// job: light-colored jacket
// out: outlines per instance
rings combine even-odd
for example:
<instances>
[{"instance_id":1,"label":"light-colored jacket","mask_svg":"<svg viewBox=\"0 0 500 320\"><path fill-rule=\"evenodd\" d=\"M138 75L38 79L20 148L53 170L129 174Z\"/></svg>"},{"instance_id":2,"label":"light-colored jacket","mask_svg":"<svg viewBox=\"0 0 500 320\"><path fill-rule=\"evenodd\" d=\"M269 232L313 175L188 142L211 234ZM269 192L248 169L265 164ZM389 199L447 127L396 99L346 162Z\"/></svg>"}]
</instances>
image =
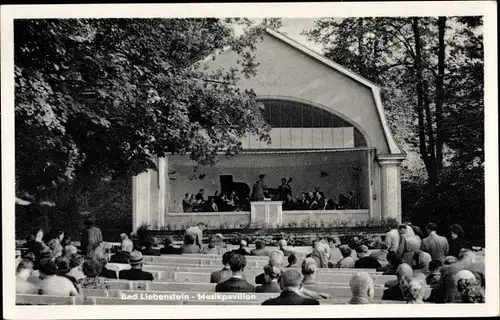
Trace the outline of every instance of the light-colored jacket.
<instances>
[{"instance_id":1,"label":"light-colored jacket","mask_svg":"<svg viewBox=\"0 0 500 320\"><path fill-rule=\"evenodd\" d=\"M445 237L437 235L434 231L429 236L422 240L421 250L427 252L431 255L432 259L436 259L443 260L448 254L449 250L449 246L448 241Z\"/></svg>"},{"instance_id":2,"label":"light-colored jacket","mask_svg":"<svg viewBox=\"0 0 500 320\"><path fill-rule=\"evenodd\" d=\"M386 243L388 246L388 251L392 251L397 252L398 250L399 245L400 241L400 235L397 229L391 229L390 231L386 233L386 240L385 238Z\"/></svg>"}]
</instances>

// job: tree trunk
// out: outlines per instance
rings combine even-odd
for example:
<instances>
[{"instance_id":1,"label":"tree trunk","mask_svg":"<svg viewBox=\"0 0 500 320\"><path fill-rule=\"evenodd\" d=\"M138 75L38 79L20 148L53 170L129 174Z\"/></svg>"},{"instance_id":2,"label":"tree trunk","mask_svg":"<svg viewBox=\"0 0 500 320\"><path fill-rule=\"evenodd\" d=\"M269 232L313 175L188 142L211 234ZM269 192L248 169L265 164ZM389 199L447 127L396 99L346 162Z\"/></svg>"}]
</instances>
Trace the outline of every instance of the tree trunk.
<instances>
[{"instance_id":1,"label":"tree trunk","mask_svg":"<svg viewBox=\"0 0 500 320\"><path fill-rule=\"evenodd\" d=\"M415 57L414 61L417 99L417 104L416 108L417 112L418 120L419 152L420 151L428 176L429 186L430 190L435 190L436 183L433 156L432 154L434 151L427 146L425 118L424 117L424 107L425 99L423 71L421 49L421 39L419 21L419 17L414 17L412 20L412 27L415 45ZM431 119L427 120L431 122Z\"/></svg>"},{"instance_id":2,"label":"tree trunk","mask_svg":"<svg viewBox=\"0 0 500 320\"><path fill-rule=\"evenodd\" d=\"M446 27L446 17L439 17L438 22L438 36L439 40L438 55L438 75L435 82L436 90L435 100L436 116L436 172L438 179L440 174L442 168L443 154L442 156L444 140L442 133L442 111L444 100L444 82L445 60L445 40L444 42Z\"/></svg>"}]
</instances>

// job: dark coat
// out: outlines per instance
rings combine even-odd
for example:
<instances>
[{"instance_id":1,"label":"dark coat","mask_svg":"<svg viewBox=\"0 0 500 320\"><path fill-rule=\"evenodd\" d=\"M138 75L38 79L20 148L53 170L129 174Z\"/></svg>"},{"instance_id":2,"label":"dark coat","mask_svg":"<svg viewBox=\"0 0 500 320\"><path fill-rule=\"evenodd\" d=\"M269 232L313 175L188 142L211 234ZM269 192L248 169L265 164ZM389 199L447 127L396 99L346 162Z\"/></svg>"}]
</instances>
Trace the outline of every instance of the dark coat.
<instances>
[{"instance_id":1,"label":"dark coat","mask_svg":"<svg viewBox=\"0 0 500 320\"><path fill-rule=\"evenodd\" d=\"M365 256L367 257L363 257L355 261L355 268L362 268L371 269L369 268L375 269L381 267L381 266L377 259L371 256Z\"/></svg>"},{"instance_id":2,"label":"dark coat","mask_svg":"<svg viewBox=\"0 0 500 320\"><path fill-rule=\"evenodd\" d=\"M140 269L130 269L126 270L121 270L119 273L119 279L128 280L134 280L153 281L153 278L154 279L152 274L148 272L143 271Z\"/></svg>"},{"instance_id":3,"label":"dark coat","mask_svg":"<svg viewBox=\"0 0 500 320\"><path fill-rule=\"evenodd\" d=\"M99 277L102 277L112 279L117 279L117 273L115 271L107 269L106 267L103 267L99 275Z\"/></svg>"},{"instance_id":4,"label":"dark coat","mask_svg":"<svg viewBox=\"0 0 500 320\"><path fill-rule=\"evenodd\" d=\"M82 232L81 239L81 247L82 253L86 256L90 253L94 245L99 243L103 241L103 239L102 234L100 229L94 226L93 226L89 228L88 228Z\"/></svg>"},{"instance_id":5,"label":"dark coat","mask_svg":"<svg viewBox=\"0 0 500 320\"><path fill-rule=\"evenodd\" d=\"M216 292L254 292L255 290L254 286L249 283L246 280L239 278L232 277L227 280L219 283L216 286Z\"/></svg>"},{"instance_id":6,"label":"dark coat","mask_svg":"<svg viewBox=\"0 0 500 320\"><path fill-rule=\"evenodd\" d=\"M266 293L279 293L282 291L280 285L276 282L271 282L273 283L262 285L260 285L255 288L255 292Z\"/></svg>"},{"instance_id":7,"label":"dark coat","mask_svg":"<svg viewBox=\"0 0 500 320\"><path fill-rule=\"evenodd\" d=\"M210 283L217 283L228 280L228 279L232 277L232 271L228 268L224 268L221 270L212 272L211 275L210 279Z\"/></svg>"},{"instance_id":8,"label":"dark coat","mask_svg":"<svg viewBox=\"0 0 500 320\"><path fill-rule=\"evenodd\" d=\"M171 255L176 255L181 254L181 249L173 246L166 246L160 250L160 254Z\"/></svg>"},{"instance_id":9,"label":"dark coat","mask_svg":"<svg viewBox=\"0 0 500 320\"><path fill-rule=\"evenodd\" d=\"M267 300L262 303L262 305L319 305L319 302L316 300L304 297L294 292L286 290L281 293L277 298L272 298Z\"/></svg>"}]
</instances>

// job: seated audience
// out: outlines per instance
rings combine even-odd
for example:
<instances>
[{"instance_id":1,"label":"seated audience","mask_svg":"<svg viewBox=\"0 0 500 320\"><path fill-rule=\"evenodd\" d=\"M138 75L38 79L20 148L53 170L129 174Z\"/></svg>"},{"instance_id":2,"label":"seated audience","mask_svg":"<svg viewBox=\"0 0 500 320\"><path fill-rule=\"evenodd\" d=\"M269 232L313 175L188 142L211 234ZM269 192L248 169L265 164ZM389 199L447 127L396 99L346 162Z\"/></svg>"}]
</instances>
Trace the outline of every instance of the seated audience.
<instances>
[{"instance_id":1,"label":"seated audience","mask_svg":"<svg viewBox=\"0 0 500 320\"><path fill-rule=\"evenodd\" d=\"M57 266L54 261L50 259L44 259L40 261L39 269L41 281L38 283L39 293L43 295L60 296L77 296L78 292L72 281L66 278L57 275Z\"/></svg>"},{"instance_id":2,"label":"seated audience","mask_svg":"<svg viewBox=\"0 0 500 320\"><path fill-rule=\"evenodd\" d=\"M224 253L226 248L227 248L227 244L224 242L224 238L222 234L220 233L216 233L210 240L210 241L215 247L218 255L220 255Z\"/></svg>"},{"instance_id":3,"label":"seated audience","mask_svg":"<svg viewBox=\"0 0 500 320\"><path fill-rule=\"evenodd\" d=\"M303 285L312 285L316 284L315 275L316 277L316 264L314 259L310 258L305 258L307 259L304 259L301 266L301 270L303 277Z\"/></svg>"},{"instance_id":4,"label":"seated audience","mask_svg":"<svg viewBox=\"0 0 500 320\"><path fill-rule=\"evenodd\" d=\"M454 277L455 283L456 281L457 292L455 296L454 303L484 303L484 288L473 273L467 270L462 270L457 273Z\"/></svg>"},{"instance_id":5,"label":"seated audience","mask_svg":"<svg viewBox=\"0 0 500 320\"><path fill-rule=\"evenodd\" d=\"M267 256L269 255L269 251L267 250L265 246L265 242L261 240L256 240L255 243L256 248L251 251L250 254L250 255L257 256Z\"/></svg>"},{"instance_id":6,"label":"seated audience","mask_svg":"<svg viewBox=\"0 0 500 320\"><path fill-rule=\"evenodd\" d=\"M426 252L420 250L415 253L416 255L414 259L416 263L413 267L414 273L421 273L425 275L426 277L429 273L429 263L430 263L432 259L430 254Z\"/></svg>"},{"instance_id":7,"label":"seated audience","mask_svg":"<svg viewBox=\"0 0 500 320\"><path fill-rule=\"evenodd\" d=\"M279 240L277 245L279 250L283 252L284 256L288 257L289 256L295 253L294 252L294 251L287 248L287 241L284 239L280 239L282 240Z\"/></svg>"},{"instance_id":8,"label":"seated audience","mask_svg":"<svg viewBox=\"0 0 500 320\"><path fill-rule=\"evenodd\" d=\"M248 255L248 251L244 248L247 247L247 241L243 240L240 240L240 245L238 249L234 250L233 249L234 253L236 253L242 255Z\"/></svg>"},{"instance_id":9,"label":"seated audience","mask_svg":"<svg viewBox=\"0 0 500 320\"><path fill-rule=\"evenodd\" d=\"M416 251L420 250L421 244L421 239L415 235L412 228L403 224L398 227L398 230L400 234L400 242L398 246L398 255L400 256L403 263L407 263L411 265L415 265L414 259L414 255Z\"/></svg>"},{"instance_id":10,"label":"seated audience","mask_svg":"<svg viewBox=\"0 0 500 320\"><path fill-rule=\"evenodd\" d=\"M161 254L159 248L155 248L155 239L152 237L147 237L145 240L144 247L141 251L141 252L143 255L155 256L160 256Z\"/></svg>"},{"instance_id":11,"label":"seated audience","mask_svg":"<svg viewBox=\"0 0 500 320\"><path fill-rule=\"evenodd\" d=\"M276 250L269 253L269 260L268 265L274 266L280 268L282 267L283 263L284 255L282 251L280 251ZM262 284L262 285L266 284L266 280L265 275L263 272L255 277L255 283L258 284Z\"/></svg>"},{"instance_id":12,"label":"seated audience","mask_svg":"<svg viewBox=\"0 0 500 320\"><path fill-rule=\"evenodd\" d=\"M207 247L203 250L203 253L208 254L213 254L217 255L218 253L216 246L212 243L208 243Z\"/></svg>"},{"instance_id":13,"label":"seated audience","mask_svg":"<svg viewBox=\"0 0 500 320\"><path fill-rule=\"evenodd\" d=\"M314 259L318 268L327 268L329 267L328 263L330 258L330 248L328 242L324 239L321 240L316 242L313 251L310 256L313 260Z\"/></svg>"},{"instance_id":14,"label":"seated audience","mask_svg":"<svg viewBox=\"0 0 500 320\"><path fill-rule=\"evenodd\" d=\"M184 241L185 243L181 248L182 254L199 253L201 253L202 252L200 248L196 243L195 245L195 240L193 236L190 234L186 234L185 237Z\"/></svg>"},{"instance_id":15,"label":"seated audience","mask_svg":"<svg viewBox=\"0 0 500 320\"><path fill-rule=\"evenodd\" d=\"M437 259L442 261L447 255L449 250L449 246L448 241L444 236L440 236L436 233L437 229L437 225L433 223L428 223L426 226L428 237L422 240L421 250L427 252L431 255L432 259Z\"/></svg>"},{"instance_id":16,"label":"seated audience","mask_svg":"<svg viewBox=\"0 0 500 320\"><path fill-rule=\"evenodd\" d=\"M370 268L375 269L381 266L377 259L371 256L370 256L368 248L366 245L361 245L356 249L358 257L358 260L355 261L355 268L367 269Z\"/></svg>"},{"instance_id":17,"label":"seated audience","mask_svg":"<svg viewBox=\"0 0 500 320\"><path fill-rule=\"evenodd\" d=\"M179 248L174 247L173 243L173 239L172 236L167 236L164 241L164 247L160 250L160 254L172 255L181 254L181 249Z\"/></svg>"},{"instance_id":18,"label":"seated audience","mask_svg":"<svg viewBox=\"0 0 500 320\"><path fill-rule=\"evenodd\" d=\"M455 256L448 256L443 259L443 265L451 265L459 261L458 260Z\"/></svg>"},{"instance_id":19,"label":"seated audience","mask_svg":"<svg viewBox=\"0 0 500 320\"><path fill-rule=\"evenodd\" d=\"M349 302L349 304L370 304L372 299L373 299L375 290L373 280L369 274L365 272L361 272L352 276L349 282L350 287L352 292L352 297Z\"/></svg>"},{"instance_id":20,"label":"seated audience","mask_svg":"<svg viewBox=\"0 0 500 320\"><path fill-rule=\"evenodd\" d=\"M384 285L388 288L383 292L382 300L392 300L403 301L403 294L401 290L400 285L401 280L404 276L410 279L413 277L413 271L410 265L403 262L397 269L396 273L397 279L388 282Z\"/></svg>"},{"instance_id":21,"label":"seated audience","mask_svg":"<svg viewBox=\"0 0 500 320\"><path fill-rule=\"evenodd\" d=\"M47 235L47 245L51 251L51 253L50 258L55 259L58 257L63 255L63 248L61 244L62 240L64 237L64 232L59 230L56 230Z\"/></svg>"},{"instance_id":22,"label":"seated audience","mask_svg":"<svg viewBox=\"0 0 500 320\"><path fill-rule=\"evenodd\" d=\"M382 272L383 272L383 275L396 275L396 273L397 269L401 263L402 263L400 258L397 254L397 253L393 251L389 251L387 255L387 259L389 263L387 266L377 268L377 271Z\"/></svg>"},{"instance_id":23,"label":"seated audience","mask_svg":"<svg viewBox=\"0 0 500 320\"><path fill-rule=\"evenodd\" d=\"M380 245L380 249L371 253L370 256L376 259L382 268L388 265L389 265L388 258L387 260L388 251L388 247L387 243L383 242L381 242Z\"/></svg>"},{"instance_id":24,"label":"seated audience","mask_svg":"<svg viewBox=\"0 0 500 320\"><path fill-rule=\"evenodd\" d=\"M82 265L84 260L82 255L77 254L73 254L68 257L69 259L69 263L70 271L66 274L69 276L74 277L77 282L86 277L82 270Z\"/></svg>"},{"instance_id":25,"label":"seated audience","mask_svg":"<svg viewBox=\"0 0 500 320\"><path fill-rule=\"evenodd\" d=\"M232 272L230 269L230 258L233 253L234 252L227 252L222 255L222 261L223 267L221 270L212 272L211 275L210 279L210 283L218 283L226 280L230 278L232 274Z\"/></svg>"},{"instance_id":26,"label":"seated audience","mask_svg":"<svg viewBox=\"0 0 500 320\"><path fill-rule=\"evenodd\" d=\"M423 303L424 296L425 290L424 286L422 282L416 279L412 279L407 277L403 277L400 284L401 291L403 296L403 300L410 304L416 304Z\"/></svg>"},{"instance_id":27,"label":"seated audience","mask_svg":"<svg viewBox=\"0 0 500 320\"><path fill-rule=\"evenodd\" d=\"M350 247L346 244L344 244L339 247L339 250L343 258L338 261L335 266L335 268L354 268L355 264L355 262L353 258L352 257L352 251Z\"/></svg>"},{"instance_id":28,"label":"seated audience","mask_svg":"<svg viewBox=\"0 0 500 320\"><path fill-rule=\"evenodd\" d=\"M67 258L69 258L71 255L79 253L76 247L70 244L65 246L64 245L63 252L63 256Z\"/></svg>"},{"instance_id":29,"label":"seated audience","mask_svg":"<svg viewBox=\"0 0 500 320\"><path fill-rule=\"evenodd\" d=\"M280 286L281 284L282 291L280 295L276 298L272 298L267 300L262 303L262 305L319 305L319 302L316 300L304 297L301 291L302 283L302 275L296 270L291 269L286 271L282 274L281 281Z\"/></svg>"},{"instance_id":30,"label":"seated audience","mask_svg":"<svg viewBox=\"0 0 500 320\"><path fill-rule=\"evenodd\" d=\"M295 267L295 266L297 262L297 258L295 254L291 254L293 255L288 256L288 266L287 264L286 268L291 268Z\"/></svg>"},{"instance_id":31,"label":"seated audience","mask_svg":"<svg viewBox=\"0 0 500 320\"><path fill-rule=\"evenodd\" d=\"M68 259L62 256L61 256L57 258L56 257L55 262L57 266L57 275L63 277L64 277L71 281L75 287L76 290L79 291L79 288L77 284L77 280L73 277L69 275L68 274L71 269L70 264Z\"/></svg>"},{"instance_id":32,"label":"seated audience","mask_svg":"<svg viewBox=\"0 0 500 320\"><path fill-rule=\"evenodd\" d=\"M16 293L25 294L37 294L38 292L37 286L35 284L28 281L33 271L33 262L25 260L23 260L17 265L16 272Z\"/></svg>"},{"instance_id":33,"label":"seated audience","mask_svg":"<svg viewBox=\"0 0 500 320\"><path fill-rule=\"evenodd\" d=\"M130 255L129 263L132 269L124 270L119 271L119 279L130 280L138 280L153 281L153 276L150 272L142 271L143 261L143 257L141 252L137 251L133 251Z\"/></svg>"},{"instance_id":34,"label":"seated audience","mask_svg":"<svg viewBox=\"0 0 500 320\"><path fill-rule=\"evenodd\" d=\"M436 288L438 284L441 277L441 270L443 266L443 263L438 259L433 259L429 264L429 273L426 278L426 282L432 289Z\"/></svg>"},{"instance_id":35,"label":"seated audience","mask_svg":"<svg viewBox=\"0 0 500 320\"><path fill-rule=\"evenodd\" d=\"M275 266L267 265L264 268L264 273L266 278L265 283L265 284L257 286L255 289L255 292L271 293L275 292L277 293L281 292L281 288L278 281L279 281L281 274L281 270Z\"/></svg>"},{"instance_id":36,"label":"seated audience","mask_svg":"<svg viewBox=\"0 0 500 320\"><path fill-rule=\"evenodd\" d=\"M127 234L123 233L120 234L121 242L121 249L124 253L125 252L129 253L133 251L134 247L133 241L129 238Z\"/></svg>"},{"instance_id":37,"label":"seated audience","mask_svg":"<svg viewBox=\"0 0 500 320\"><path fill-rule=\"evenodd\" d=\"M34 266L34 270L38 269L38 265L40 260L44 258L47 254L52 253L50 249L43 241L44 234L43 229L35 229L32 235L28 237L27 242L22 246L28 249L28 251L33 253L35 257Z\"/></svg>"},{"instance_id":38,"label":"seated audience","mask_svg":"<svg viewBox=\"0 0 500 320\"><path fill-rule=\"evenodd\" d=\"M243 278L243 272L246 265L246 260L245 256L238 254L232 254L230 257L230 267L232 274L231 278L217 284L215 288L216 292L254 292L255 288Z\"/></svg>"},{"instance_id":39,"label":"seated audience","mask_svg":"<svg viewBox=\"0 0 500 320\"><path fill-rule=\"evenodd\" d=\"M97 259L90 258L86 258L82 265L82 270L86 277L79 281L79 286L83 289L109 289L109 282L106 280L99 277L103 267L103 263Z\"/></svg>"}]
</instances>

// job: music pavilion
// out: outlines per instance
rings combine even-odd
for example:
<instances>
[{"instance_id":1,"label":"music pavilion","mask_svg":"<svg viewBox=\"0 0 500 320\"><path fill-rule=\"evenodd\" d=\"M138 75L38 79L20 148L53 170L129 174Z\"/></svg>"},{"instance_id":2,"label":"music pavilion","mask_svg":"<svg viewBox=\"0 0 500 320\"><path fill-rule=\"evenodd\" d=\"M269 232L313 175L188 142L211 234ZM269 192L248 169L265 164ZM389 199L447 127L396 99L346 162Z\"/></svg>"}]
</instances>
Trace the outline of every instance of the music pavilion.
<instances>
[{"instance_id":1,"label":"music pavilion","mask_svg":"<svg viewBox=\"0 0 500 320\"><path fill-rule=\"evenodd\" d=\"M252 88L265 106L264 116L271 127L271 144L259 141L258 137L250 136L243 139L243 152L229 159L220 154L218 163L212 167L202 167L198 172L203 178L192 179L193 163L188 156L171 155L158 159L158 171L150 170L133 177L133 230L146 223L155 230L169 225L176 229L195 221L201 221L217 227L223 223L230 227L255 221L265 222L271 225L286 225L293 221L299 223L305 219L317 221L357 221L373 219L395 218L401 222L401 209L400 166L406 155L394 140L384 116L379 87L368 80L273 30L267 29L256 49L257 75L249 79L242 78L236 85L242 90ZM293 195L300 199L300 192L314 191L315 187L321 188L327 199L333 198L337 201L339 194L347 195L352 190L358 203L355 208L340 210L304 210L282 211L281 202L273 201L251 202L250 210L241 212L203 212L183 213L182 200L186 192L195 194L203 187L206 198L224 190L244 190L248 194L261 173L265 175L264 184L269 188L277 188L281 183L281 179L292 177L291 187ZM214 59L205 59L208 69L223 67L227 69L236 65L237 53L227 49Z\"/></svg>"}]
</instances>

